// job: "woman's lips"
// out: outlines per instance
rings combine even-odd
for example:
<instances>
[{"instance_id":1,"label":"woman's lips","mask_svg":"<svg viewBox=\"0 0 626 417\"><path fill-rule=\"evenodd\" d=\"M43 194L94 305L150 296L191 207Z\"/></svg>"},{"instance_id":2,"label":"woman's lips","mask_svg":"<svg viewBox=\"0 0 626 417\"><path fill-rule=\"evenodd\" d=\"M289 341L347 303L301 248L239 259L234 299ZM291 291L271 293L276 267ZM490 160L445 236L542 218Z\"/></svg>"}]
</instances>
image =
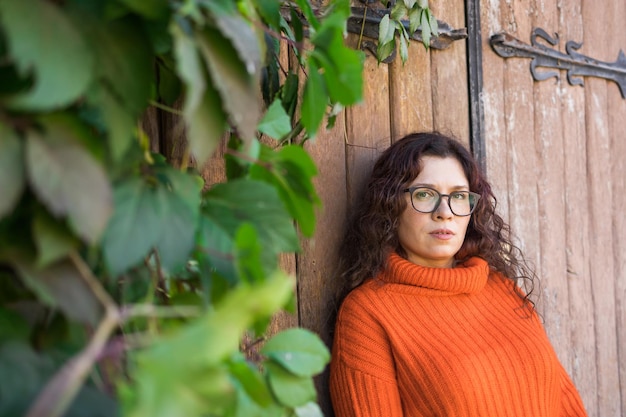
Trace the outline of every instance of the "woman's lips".
<instances>
[{"instance_id":1,"label":"woman's lips","mask_svg":"<svg viewBox=\"0 0 626 417\"><path fill-rule=\"evenodd\" d=\"M453 238L456 235L451 230L447 229L438 229L428 233L432 236L438 239L444 240L448 240Z\"/></svg>"}]
</instances>

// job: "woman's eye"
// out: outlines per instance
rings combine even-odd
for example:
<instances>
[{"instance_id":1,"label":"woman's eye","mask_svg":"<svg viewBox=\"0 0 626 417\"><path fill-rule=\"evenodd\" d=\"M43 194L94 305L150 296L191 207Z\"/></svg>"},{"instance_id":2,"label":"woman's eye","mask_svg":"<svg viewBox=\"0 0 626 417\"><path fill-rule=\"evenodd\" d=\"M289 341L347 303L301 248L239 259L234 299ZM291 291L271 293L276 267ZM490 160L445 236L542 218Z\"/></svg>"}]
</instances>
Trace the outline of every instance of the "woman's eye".
<instances>
[{"instance_id":1,"label":"woman's eye","mask_svg":"<svg viewBox=\"0 0 626 417\"><path fill-rule=\"evenodd\" d=\"M462 192L451 193L452 198L456 200L466 200L468 197L468 193Z\"/></svg>"},{"instance_id":2,"label":"woman's eye","mask_svg":"<svg viewBox=\"0 0 626 417\"><path fill-rule=\"evenodd\" d=\"M434 194L432 191L426 190L418 190L414 193L414 197L421 200L426 200L434 198Z\"/></svg>"}]
</instances>

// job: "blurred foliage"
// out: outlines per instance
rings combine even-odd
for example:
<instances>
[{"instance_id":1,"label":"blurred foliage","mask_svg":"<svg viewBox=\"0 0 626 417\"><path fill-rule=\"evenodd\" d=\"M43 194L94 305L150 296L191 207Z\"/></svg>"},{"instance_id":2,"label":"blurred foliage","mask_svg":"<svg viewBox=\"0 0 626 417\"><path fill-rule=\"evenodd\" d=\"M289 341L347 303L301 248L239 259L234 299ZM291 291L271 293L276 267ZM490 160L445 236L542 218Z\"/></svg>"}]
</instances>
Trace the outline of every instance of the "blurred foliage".
<instances>
[{"instance_id":1,"label":"blurred foliage","mask_svg":"<svg viewBox=\"0 0 626 417\"><path fill-rule=\"evenodd\" d=\"M297 416L320 416L312 377L324 369L330 355L318 337L301 328L281 332L263 345L260 361L254 362L239 353L243 334L262 334L272 314L293 303L295 281L279 270L278 254L300 250L298 230L305 238L313 235L318 197L312 183L317 168L301 144L315 136L327 115L330 124L340 108L358 103L362 96L362 54L345 46L343 33L350 10L349 0L332 0L322 9L307 0L0 0L0 319L0 416ZM186 161L180 169L149 148L150 139L138 123L148 108L170 109L180 97L190 153L200 166L211 158L223 138L229 138L226 153L227 181L209 188ZM280 61L281 52L289 52L294 66Z\"/></svg>"}]
</instances>

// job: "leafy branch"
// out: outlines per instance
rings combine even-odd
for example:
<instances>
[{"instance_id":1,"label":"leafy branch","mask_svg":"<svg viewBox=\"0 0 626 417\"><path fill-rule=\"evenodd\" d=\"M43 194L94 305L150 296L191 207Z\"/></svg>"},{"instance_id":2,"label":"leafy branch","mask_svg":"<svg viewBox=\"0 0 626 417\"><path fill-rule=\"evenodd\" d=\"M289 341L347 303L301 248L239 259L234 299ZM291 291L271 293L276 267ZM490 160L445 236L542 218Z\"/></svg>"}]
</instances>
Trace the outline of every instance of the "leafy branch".
<instances>
[{"instance_id":1,"label":"leafy branch","mask_svg":"<svg viewBox=\"0 0 626 417\"><path fill-rule=\"evenodd\" d=\"M408 57L408 45L413 34L420 28L423 45L428 49L430 45L431 37L438 36L438 23L431 11L429 7L428 0L398 0L392 7L389 14L385 14L381 20L379 27L379 36L377 50L377 56L380 63L391 55L396 49L396 34L400 41L400 55L403 63L407 61ZM409 24L404 24L407 19ZM382 3L389 3L383 0Z\"/></svg>"},{"instance_id":2,"label":"leafy branch","mask_svg":"<svg viewBox=\"0 0 626 417\"><path fill-rule=\"evenodd\" d=\"M301 144L315 137L325 119L331 125L342 109L362 100L362 53L346 47L343 37L351 10L348 0L333 0L322 10L306 0L288 1L234 0L221 2L161 0L70 0L55 2L0 0L0 190L0 373L0 415L84 415L96 409L103 415L153 416L321 415L311 378L328 363L328 350L315 335L302 329L288 330L262 342L260 363L250 362L239 349L243 334L262 334L273 313L292 304L294 281L279 270L278 255L299 250L300 236L311 237L315 229L315 213L320 201L312 181L318 170ZM399 33L401 57L406 58L408 38L420 27L425 45L438 29L426 2L398 1L381 25L380 52L388 51ZM149 108L161 118L174 118L175 130L158 132L173 142L184 130L189 146L181 168L174 165L138 123ZM210 186L187 161L191 155L200 167L212 159L220 142L228 140L223 158L226 181Z\"/></svg>"},{"instance_id":3,"label":"leafy branch","mask_svg":"<svg viewBox=\"0 0 626 417\"><path fill-rule=\"evenodd\" d=\"M279 255L300 250L300 236L311 237L315 229L315 213L320 201L312 182L318 170L301 143L315 137L326 117L331 122L341 108L358 103L362 97L362 53L346 47L343 37L351 6L347 0L332 0L322 11L307 1L228 0L224 1L112 0L18 1L0 0L0 188L4 192L0 204L0 415L81 415L174 416L320 415L312 379L327 364L330 354L318 337L303 329L289 330L263 341L261 364L251 363L239 349L244 334L263 334L272 314L293 304L295 281L280 270ZM178 168L155 142L176 141L183 130L189 147L184 151L201 166L214 160L217 147L227 139L223 160L226 181L210 186L186 160ZM160 121L170 117L176 127L152 139L139 123L149 109Z\"/></svg>"}]
</instances>

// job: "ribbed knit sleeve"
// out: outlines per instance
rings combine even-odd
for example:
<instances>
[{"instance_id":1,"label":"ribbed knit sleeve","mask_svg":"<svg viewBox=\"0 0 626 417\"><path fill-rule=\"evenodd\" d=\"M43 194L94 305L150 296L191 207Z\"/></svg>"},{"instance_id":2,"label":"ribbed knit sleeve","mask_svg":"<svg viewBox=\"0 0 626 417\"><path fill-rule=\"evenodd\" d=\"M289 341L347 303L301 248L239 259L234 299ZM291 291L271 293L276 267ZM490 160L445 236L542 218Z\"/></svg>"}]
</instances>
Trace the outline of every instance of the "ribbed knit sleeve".
<instances>
[{"instance_id":1,"label":"ribbed knit sleeve","mask_svg":"<svg viewBox=\"0 0 626 417\"><path fill-rule=\"evenodd\" d=\"M560 417L579 417L587 415L581 398L571 379L564 368L561 365L562 387L562 409Z\"/></svg>"},{"instance_id":2,"label":"ribbed knit sleeve","mask_svg":"<svg viewBox=\"0 0 626 417\"><path fill-rule=\"evenodd\" d=\"M331 397L336 417L399 417L403 416L398 388L393 356L383 328L361 303L368 301L359 296L357 301L345 303L339 314L335 334L330 367L330 377Z\"/></svg>"}]
</instances>

